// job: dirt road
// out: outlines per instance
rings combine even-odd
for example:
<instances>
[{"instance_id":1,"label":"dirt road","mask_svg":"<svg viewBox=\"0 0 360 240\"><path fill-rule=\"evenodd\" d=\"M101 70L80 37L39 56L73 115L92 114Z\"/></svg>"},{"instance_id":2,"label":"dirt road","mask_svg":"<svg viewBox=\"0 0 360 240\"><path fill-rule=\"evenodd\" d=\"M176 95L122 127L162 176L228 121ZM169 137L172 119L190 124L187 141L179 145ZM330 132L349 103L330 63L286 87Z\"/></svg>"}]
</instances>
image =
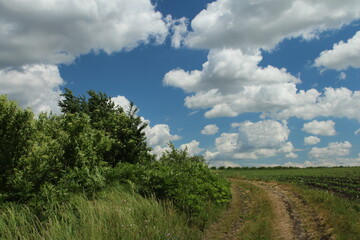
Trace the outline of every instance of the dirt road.
<instances>
[{"instance_id":1,"label":"dirt road","mask_svg":"<svg viewBox=\"0 0 360 240\"><path fill-rule=\"evenodd\" d=\"M268 239L291 240L327 240L334 239L331 230L326 224L322 216L314 209L306 203L304 199L288 186L272 182L265 182L231 179L232 185L233 200L229 208L217 222L208 228L203 237L204 240L219 239L229 240L238 239ZM261 232L261 228L255 229L251 235L247 234L249 224L256 224L256 208L259 208L259 200L264 204L268 203L271 213L271 217L267 220L262 220L268 225L270 225L271 233L264 237Z\"/></svg>"}]
</instances>

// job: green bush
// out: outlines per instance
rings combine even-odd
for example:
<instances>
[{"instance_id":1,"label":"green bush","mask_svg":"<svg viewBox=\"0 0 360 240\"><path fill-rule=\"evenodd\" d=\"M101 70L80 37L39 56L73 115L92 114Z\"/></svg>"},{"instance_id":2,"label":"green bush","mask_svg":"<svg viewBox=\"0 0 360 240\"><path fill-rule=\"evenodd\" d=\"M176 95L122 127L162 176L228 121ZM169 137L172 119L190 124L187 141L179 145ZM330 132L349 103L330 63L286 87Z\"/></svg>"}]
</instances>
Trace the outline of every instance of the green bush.
<instances>
[{"instance_id":1,"label":"green bush","mask_svg":"<svg viewBox=\"0 0 360 240\"><path fill-rule=\"evenodd\" d=\"M15 103L8 100L4 97L0 97L0 201L13 201L27 203L41 211L71 198L73 194L82 193L92 198L107 185L120 182L129 186L132 191L140 193L144 196L153 196L160 200L169 201L181 212L185 212L190 219L204 224L209 217L209 208L224 206L229 202L230 196L229 183L208 167L201 156L189 156L187 150L179 150L170 144L171 150L164 153L159 161L155 161L155 156L151 155L146 144L144 130L146 125L136 113L137 109L132 104L127 112L116 106L106 94L89 91L89 98L83 97L76 97L67 89L60 104L63 114L59 115L41 114L35 118L29 110L23 110L17 107Z\"/></svg>"},{"instance_id":2,"label":"green bush","mask_svg":"<svg viewBox=\"0 0 360 240\"><path fill-rule=\"evenodd\" d=\"M11 186L11 180L17 168L19 168L19 158L30 151L31 146L30 142L33 136L35 130L33 116L32 112L28 110L23 110L18 107L16 103L7 99L6 96L0 96L0 167L0 202L10 198L9 193Z\"/></svg>"},{"instance_id":3,"label":"green bush","mask_svg":"<svg viewBox=\"0 0 360 240\"><path fill-rule=\"evenodd\" d=\"M92 128L103 132L112 140L111 147L104 155L104 159L114 168L118 162L125 162L136 163L142 161L149 161L154 158L148 153L150 149L147 147L145 134L143 130L147 126L137 114L137 109L131 102L129 109L125 110L118 106L116 106L109 96L103 93L90 90L88 93L89 97L81 96L77 97L73 95L72 91L66 89L63 95L64 99L58 103L64 115L85 113L90 119L90 124Z\"/></svg>"},{"instance_id":4,"label":"green bush","mask_svg":"<svg viewBox=\"0 0 360 240\"><path fill-rule=\"evenodd\" d=\"M193 157L189 156L186 150L176 150L171 144L171 151L165 152L159 161L146 164L128 164L126 163L120 164L114 169L109 178L112 182L115 178L128 184L135 190L144 195L154 195L159 199L168 200L172 201L175 207L180 210L186 212L189 216L193 217L203 213L208 205L211 204L218 206L222 206L227 205L231 197L229 183L219 175L210 170L204 162L202 157L197 156Z\"/></svg>"},{"instance_id":5,"label":"green bush","mask_svg":"<svg viewBox=\"0 0 360 240\"><path fill-rule=\"evenodd\" d=\"M34 127L35 132L30 142L30 147L28 152L19 157L16 168L11 179L8 191L12 200L24 202L34 199L39 202L45 199L38 199L45 195L49 197L49 191L52 190L52 196L61 199L72 192L83 192L91 194L105 186L105 174L108 168L106 163L103 158L105 152L109 150L111 146L111 140L102 132L91 127L89 117L84 114L70 114L63 116L49 116L42 114L37 119ZM46 194L41 192L46 190Z\"/></svg>"}]
</instances>

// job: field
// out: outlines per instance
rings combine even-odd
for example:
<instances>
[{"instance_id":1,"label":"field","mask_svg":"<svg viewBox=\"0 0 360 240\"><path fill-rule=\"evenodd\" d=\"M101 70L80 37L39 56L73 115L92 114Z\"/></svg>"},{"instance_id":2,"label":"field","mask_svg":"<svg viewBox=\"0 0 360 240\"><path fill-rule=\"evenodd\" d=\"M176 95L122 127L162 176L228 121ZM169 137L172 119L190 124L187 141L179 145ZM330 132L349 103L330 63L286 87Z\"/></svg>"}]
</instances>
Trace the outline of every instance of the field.
<instances>
[{"instance_id":1,"label":"field","mask_svg":"<svg viewBox=\"0 0 360 240\"><path fill-rule=\"evenodd\" d=\"M222 216L218 222L210 227L206 235L208 239L312 239L359 239L360 233L360 167L316 168L301 169L297 168L277 168L235 168L215 170L232 182L233 201L226 213ZM239 213L240 217L232 217L233 212ZM227 224L230 216L232 224ZM233 226L237 226L234 230Z\"/></svg>"},{"instance_id":2,"label":"field","mask_svg":"<svg viewBox=\"0 0 360 240\"><path fill-rule=\"evenodd\" d=\"M293 168L264 168L254 169L250 168L234 169L227 169L221 172L221 174L228 178L235 177L240 177L257 180L274 180L282 182L289 182L329 191L343 197L351 199L356 201L360 201L360 167L355 167L349 168L340 167L336 168L307 168L303 169Z\"/></svg>"}]
</instances>

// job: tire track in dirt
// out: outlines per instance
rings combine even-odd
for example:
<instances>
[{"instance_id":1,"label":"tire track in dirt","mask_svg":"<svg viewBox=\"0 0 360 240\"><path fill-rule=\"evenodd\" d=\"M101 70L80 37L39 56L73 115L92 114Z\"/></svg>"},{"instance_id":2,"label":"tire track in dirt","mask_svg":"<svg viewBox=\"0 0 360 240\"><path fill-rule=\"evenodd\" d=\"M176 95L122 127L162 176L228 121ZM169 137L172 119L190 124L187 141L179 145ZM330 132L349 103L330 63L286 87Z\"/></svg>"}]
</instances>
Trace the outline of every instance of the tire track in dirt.
<instances>
[{"instance_id":1,"label":"tire track in dirt","mask_svg":"<svg viewBox=\"0 0 360 240\"><path fill-rule=\"evenodd\" d=\"M309 206L303 197L295 192L291 187L281 184L273 182L252 181L240 179L230 179L232 183L232 192L233 196L232 201L229 207L219 219L216 223L212 224L204 233L202 240L215 240L219 239L226 240L235 240L242 239L242 230L247 223L245 219L247 214L251 213L254 209L253 199L250 191L239 188L239 183L243 182L253 185L266 193L265 195L271 203L270 205L273 213L272 226L273 233L271 239L282 240L333 240L334 236L331 230L320 215L313 207Z\"/></svg>"},{"instance_id":2,"label":"tire track in dirt","mask_svg":"<svg viewBox=\"0 0 360 240\"><path fill-rule=\"evenodd\" d=\"M272 203L274 215L273 225L274 231L274 239L295 240L330 240L334 238L330 228L326 224L323 218L311 207L310 207L302 197L294 192L290 187L272 182L266 182L248 181L251 183L261 188L268 193L269 198Z\"/></svg>"}]
</instances>

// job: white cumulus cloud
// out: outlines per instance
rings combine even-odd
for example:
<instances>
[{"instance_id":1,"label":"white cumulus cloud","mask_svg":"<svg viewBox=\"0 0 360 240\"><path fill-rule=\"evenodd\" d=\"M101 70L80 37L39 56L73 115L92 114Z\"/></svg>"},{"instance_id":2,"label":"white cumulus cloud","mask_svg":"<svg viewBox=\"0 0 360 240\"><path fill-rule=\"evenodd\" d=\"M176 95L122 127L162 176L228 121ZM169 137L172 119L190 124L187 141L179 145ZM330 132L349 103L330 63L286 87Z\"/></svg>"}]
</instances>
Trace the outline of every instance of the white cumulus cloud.
<instances>
[{"instance_id":1,"label":"white cumulus cloud","mask_svg":"<svg viewBox=\"0 0 360 240\"><path fill-rule=\"evenodd\" d=\"M312 120L314 121L304 124L302 130L309 133L316 135L327 136L332 136L336 135L335 124L336 123L331 120L323 121Z\"/></svg>"},{"instance_id":2,"label":"white cumulus cloud","mask_svg":"<svg viewBox=\"0 0 360 240\"><path fill-rule=\"evenodd\" d=\"M151 122L142 117L141 118L142 121L148 125L143 130L145 134L147 143L152 149L151 153L156 155L159 157L166 151L171 150L168 145L169 142L174 141L181 139L180 135L172 135L169 125L165 124L157 124L151 127ZM124 96L119 96L110 98L116 104L114 105L122 107L125 111L129 109L130 101Z\"/></svg>"},{"instance_id":3,"label":"white cumulus cloud","mask_svg":"<svg viewBox=\"0 0 360 240\"><path fill-rule=\"evenodd\" d=\"M304 140L304 144L307 145L313 145L317 144L321 141L320 138L319 138L315 136L308 136L310 137L305 137Z\"/></svg>"},{"instance_id":4,"label":"white cumulus cloud","mask_svg":"<svg viewBox=\"0 0 360 240\"><path fill-rule=\"evenodd\" d=\"M87 1L83 0L76 1L70 0L57 1L49 0L38 0L28 1L24 0L14 1L0 0L0 67L9 67L40 63L56 64L72 62L77 56L91 52L103 51L110 54L124 49L128 50L134 48L142 43L162 43L167 35L168 30L161 13L156 11L150 0L91 0Z\"/></svg>"},{"instance_id":5,"label":"white cumulus cloud","mask_svg":"<svg viewBox=\"0 0 360 240\"><path fill-rule=\"evenodd\" d=\"M286 119L292 117L296 117L309 120L318 117L343 117L360 121L360 112L356 107L360 99L360 91L352 91L346 88L325 88L323 92L320 92L315 89L303 90L298 90L296 84L300 83L300 79L290 74L284 69L279 69L272 66L260 67L258 65L262 59L260 52L250 55L244 54L240 49L224 49L220 50L210 50L207 62L204 63L201 70L184 71L183 69L176 69L169 72L165 75L163 81L165 85L181 88L189 94L185 99L185 106L191 109L209 109L205 113L205 117L209 118L220 117L234 117L247 112L256 112L263 113L263 117L268 116L278 119Z\"/></svg>"},{"instance_id":6,"label":"white cumulus cloud","mask_svg":"<svg viewBox=\"0 0 360 240\"><path fill-rule=\"evenodd\" d=\"M342 157L346 156L350 154L350 150L352 146L351 142L346 141L344 142L337 142L329 143L327 147L321 148L317 147L313 147L308 153L311 158L318 159L334 159L337 157Z\"/></svg>"},{"instance_id":7,"label":"white cumulus cloud","mask_svg":"<svg viewBox=\"0 0 360 240\"><path fill-rule=\"evenodd\" d=\"M144 129L147 139L149 145L153 147L159 145L164 147L171 141L179 140L181 137L177 135L172 135L170 132L170 127L166 124L157 124L153 126L154 127L149 126Z\"/></svg>"},{"instance_id":8,"label":"white cumulus cloud","mask_svg":"<svg viewBox=\"0 0 360 240\"><path fill-rule=\"evenodd\" d=\"M212 108L204 114L206 117L235 116L247 112L278 111L289 107L298 102L298 98L296 94L297 89L295 84L301 81L287 72L286 69L279 69L272 66L260 67L258 65L262 58L259 51L253 55L245 55L241 50L231 49L223 49L221 50L211 50L208 56L208 61L202 65L204 69L187 72L181 69L172 70L165 75L163 81L165 85L177 87L181 88L187 92L196 93L185 98L185 105L189 108L193 109L204 108Z\"/></svg>"},{"instance_id":9,"label":"white cumulus cloud","mask_svg":"<svg viewBox=\"0 0 360 240\"><path fill-rule=\"evenodd\" d=\"M208 61L203 64L203 68L201 71L197 70L186 72L181 69L173 70L167 73L164 78L165 85L179 87L188 92L195 92L207 90L217 89L222 93L235 93L240 91L249 86L259 85L264 84L268 85L277 84L282 84L291 82L299 84L300 80L285 71L287 69L279 69L270 65L264 68L257 66L262 59L260 52L250 55L244 54L240 49L223 49L221 50L211 50L208 56Z\"/></svg>"},{"instance_id":10,"label":"white cumulus cloud","mask_svg":"<svg viewBox=\"0 0 360 240\"><path fill-rule=\"evenodd\" d=\"M210 125L206 125L204 128L204 129L201 130L201 134L208 135L212 135L216 134L219 130L219 129L216 124L208 124Z\"/></svg>"},{"instance_id":11,"label":"white cumulus cloud","mask_svg":"<svg viewBox=\"0 0 360 240\"><path fill-rule=\"evenodd\" d=\"M209 162L215 159L216 159L216 158L219 154L219 152L212 152L208 150L203 154L203 155L206 161L207 160Z\"/></svg>"},{"instance_id":12,"label":"white cumulus cloud","mask_svg":"<svg viewBox=\"0 0 360 240\"><path fill-rule=\"evenodd\" d=\"M305 39L311 39L318 36L320 32L331 29L339 28L359 18L360 16L360 2L356 0L330 1L326 0L270 0L247 1L231 0L218 0L211 3L192 20L191 25L192 30L185 39L185 44L191 47L206 48L220 48L224 47L239 48L245 51L262 48L268 50L273 48L285 38L292 38L301 37Z\"/></svg>"},{"instance_id":13,"label":"white cumulus cloud","mask_svg":"<svg viewBox=\"0 0 360 240\"><path fill-rule=\"evenodd\" d=\"M54 65L49 65L38 64L34 65L28 65L15 69L7 68L0 70L0 94L7 94L9 99L17 101L22 108L30 107L34 113L47 112L59 113L60 111L58 103L61 98L60 96L61 92L59 87L64 84L64 80L61 78L58 67Z\"/></svg>"},{"instance_id":14,"label":"white cumulus cloud","mask_svg":"<svg viewBox=\"0 0 360 240\"><path fill-rule=\"evenodd\" d=\"M215 143L216 147L214 153L218 153L215 156L219 159L258 159L264 157L271 157L280 154L284 154L288 157L295 157L295 154L291 154L294 149L293 144L287 140L290 132L285 122L283 124L273 120L264 120L266 121L252 122L248 121L232 125L238 128L238 133L222 133L220 137L216 138Z\"/></svg>"},{"instance_id":15,"label":"white cumulus cloud","mask_svg":"<svg viewBox=\"0 0 360 240\"><path fill-rule=\"evenodd\" d=\"M174 141L181 139L180 135L175 135L171 134L171 131L169 125L165 124L157 124L153 126L150 125L150 121L146 120L142 120L148 124L148 126L144 129L145 137L146 135L146 140L148 144L152 149L151 153L157 155L158 159L165 151L169 151L171 150L168 145L169 142Z\"/></svg>"},{"instance_id":16,"label":"white cumulus cloud","mask_svg":"<svg viewBox=\"0 0 360 240\"><path fill-rule=\"evenodd\" d=\"M268 115L272 117L282 119L286 119L290 117L296 117L308 120L313 119L317 117L332 117L354 119L360 122L360 111L357 110L357 106L360 100L360 91L352 91L344 87L336 88L329 87L325 88L323 94L314 89L311 89L306 92L302 90L296 95L297 101L292 105L287 108L277 112L272 112L264 115L264 116Z\"/></svg>"},{"instance_id":17,"label":"white cumulus cloud","mask_svg":"<svg viewBox=\"0 0 360 240\"><path fill-rule=\"evenodd\" d=\"M111 99L115 104L115 106L119 106L120 107L126 111L128 110L130 106L130 101L124 96L120 96L120 95L116 97L112 97Z\"/></svg>"},{"instance_id":18,"label":"white cumulus cloud","mask_svg":"<svg viewBox=\"0 0 360 240\"><path fill-rule=\"evenodd\" d=\"M319 57L315 61L314 65L318 67L324 67L328 69L345 70L349 67L360 68L360 31L358 31L353 37L346 42L341 41L333 45L333 49L321 52Z\"/></svg>"},{"instance_id":19,"label":"white cumulus cloud","mask_svg":"<svg viewBox=\"0 0 360 240\"><path fill-rule=\"evenodd\" d=\"M194 140L189 143L184 144L180 145L179 149L184 150L186 149L188 152L190 156L198 155L200 153L204 150L205 149L203 149L199 147L200 143L199 141Z\"/></svg>"}]
</instances>

